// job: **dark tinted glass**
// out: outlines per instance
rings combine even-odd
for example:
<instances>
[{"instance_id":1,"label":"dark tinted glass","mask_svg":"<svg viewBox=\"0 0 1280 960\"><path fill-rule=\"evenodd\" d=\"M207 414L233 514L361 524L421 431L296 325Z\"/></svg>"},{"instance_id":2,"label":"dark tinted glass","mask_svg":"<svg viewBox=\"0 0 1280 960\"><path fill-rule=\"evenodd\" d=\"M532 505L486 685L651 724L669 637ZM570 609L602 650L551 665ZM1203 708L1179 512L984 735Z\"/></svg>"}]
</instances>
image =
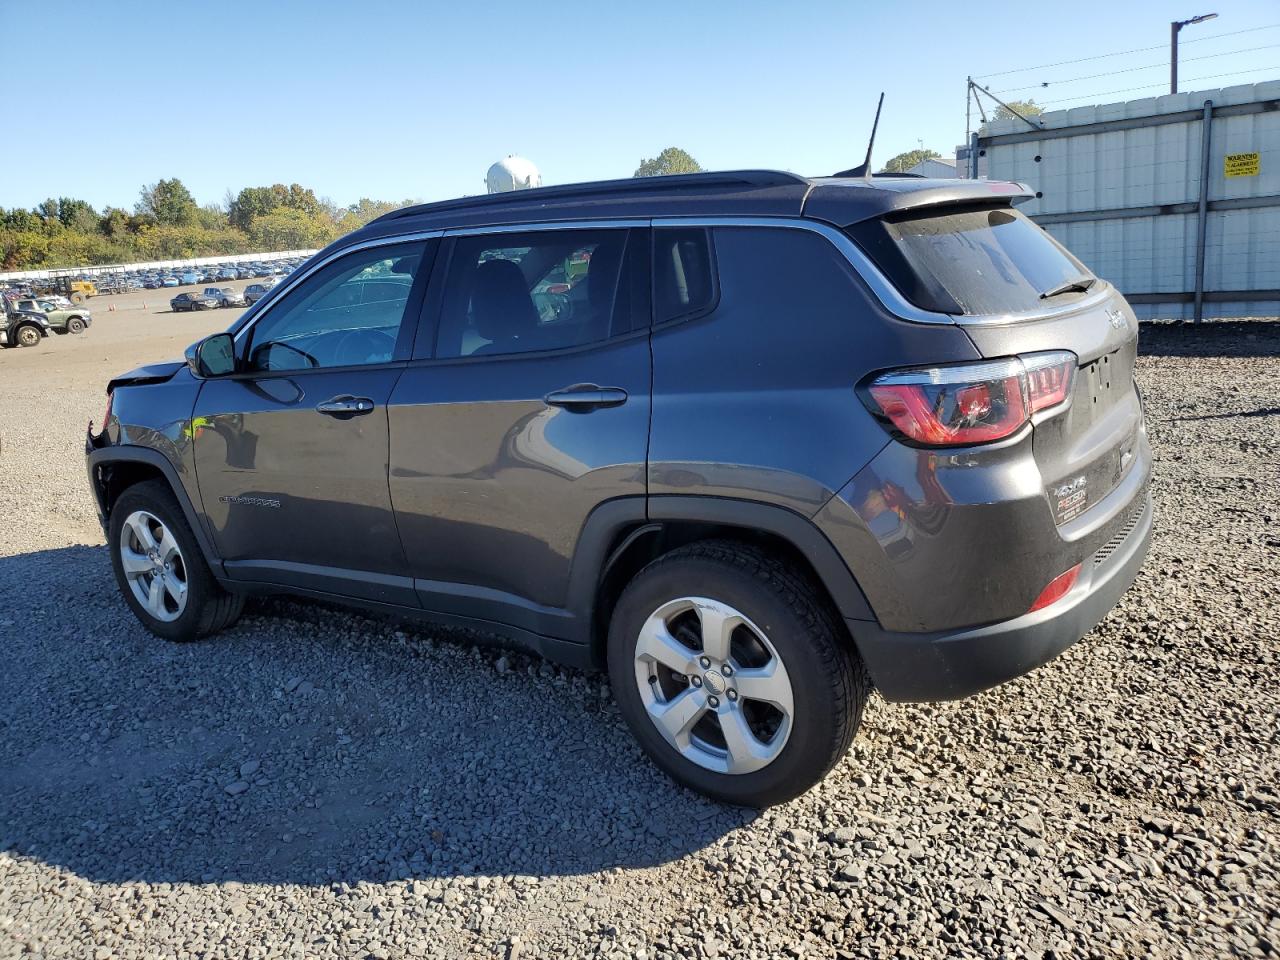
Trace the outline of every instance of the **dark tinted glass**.
<instances>
[{"instance_id":1,"label":"dark tinted glass","mask_svg":"<svg viewBox=\"0 0 1280 960\"><path fill-rule=\"evenodd\" d=\"M698 313L710 307L715 300L715 290L712 254L708 231L700 228L662 228L654 231L654 321L658 323Z\"/></svg>"},{"instance_id":2,"label":"dark tinted glass","mask_svg":"<svg viewBox=\"0 0 1280 960\"><path fill-rule=\"evenodd\" d=\"M275 304L253 328L249 367L261 370L288 370L382 363L394 359L411 291L422 266L424 243L412 243L357 251L321 269Z\"/></svg>"},{"instance_id":3,"label":"dark tinted glass","mask_svg":"<svg viewBox=\"0 0 1280 960\"><path fill-rule=\"evenodd\" d=\"M1042 229L1015 210L986 208L902 215L855 226L853 236L901 292L919 306L947 313L971 315L1032 312L1045 306L1041 294L1069 280L1093 275ZM1053 297L1054 306L1085 295L1077 291Z\"/></svg>"},{"instance_id":4,"label":"dark tinted glass","mask_svg":"<svg viewBox=\"0 0 1280 960\"><path fill-rule=\"evenodd\" d=\"M564 348L592 343L629 331L633 312L631 270L626 270L629 230L550 231L465 237L456 239L446 282L436 352L438 358L509 354Z\"/></svg>"}]
</instances>

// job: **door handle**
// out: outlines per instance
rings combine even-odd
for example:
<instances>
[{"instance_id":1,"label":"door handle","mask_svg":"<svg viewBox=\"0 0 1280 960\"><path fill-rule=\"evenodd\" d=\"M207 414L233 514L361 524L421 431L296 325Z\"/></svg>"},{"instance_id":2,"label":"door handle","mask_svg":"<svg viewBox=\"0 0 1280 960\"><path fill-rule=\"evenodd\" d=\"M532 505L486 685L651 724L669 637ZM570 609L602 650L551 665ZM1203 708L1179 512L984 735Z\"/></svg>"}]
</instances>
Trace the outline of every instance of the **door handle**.
<instances>
[{"instance_id":1,"label":"door handle","mask_svg":"<svg viewBox=\"0 0 1280 960\"><path fill-rule=\"evenodd\" d=\"M628 395L626 391L617 387L602 387L595 384L578 384L553 391L545 396L544 401L548 405L560 407L573 412L588 412L600 408L619 406L627 401Z\"/></svg>"},{"instance_id":2,"label":"door handle","mask_svg":"<svg viewBox=\"0 0 1280 960\"><path fill-rule=\"evenodd\" d=\"M369 413L374 409L375 405L371 399L362 397L356 398L345 394L317 404L316 411L322 414L340 417L349 417Z\"/></svg>"}]
</instances>

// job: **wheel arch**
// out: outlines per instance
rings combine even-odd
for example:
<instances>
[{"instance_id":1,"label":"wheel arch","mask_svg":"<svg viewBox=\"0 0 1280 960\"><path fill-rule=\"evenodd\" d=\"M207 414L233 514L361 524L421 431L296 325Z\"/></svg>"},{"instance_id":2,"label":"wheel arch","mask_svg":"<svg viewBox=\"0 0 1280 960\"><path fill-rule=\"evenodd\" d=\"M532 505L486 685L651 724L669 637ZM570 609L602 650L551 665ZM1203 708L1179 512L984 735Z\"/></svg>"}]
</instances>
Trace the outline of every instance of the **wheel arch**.
<instances>
[{"instance_id":1,"label":"wheel arch","mask_svg":"<svg viewBox=\"0 0 1280 960\"><path fill-rule=\"evenodd\" d=\"M217 576L222 574L221 560L208 536L200 515L191 501L174 467L161 452L143 447L123 445L92 450L88 458L88 469L92 491L98 505L100 515L108 524L114 505L124 491L137 484L151 480L159 480L165 483L177 501L206 561Z\"/></svg>"},{"instance_id":2,"label":"wheel arch","mask_svg":"<svg viewBox=\"0 0 1280 960\"><path fill-rule=\"evenodd\" d=\"M571 575L571 604L582 621L593 661L602 665L610 615L625 585L649 562L686 544L706 540L727 540L753 545L785 558L813 582L831 603L842 621L876 619L854 576L831 543L807 518L777 505L707 496L661 496L648 498L648 509L643 517L614 508L610 523L596 513L588 520ZM585 573L588 566L595 574L588 583Z\"/></svg>"}]
</instances>

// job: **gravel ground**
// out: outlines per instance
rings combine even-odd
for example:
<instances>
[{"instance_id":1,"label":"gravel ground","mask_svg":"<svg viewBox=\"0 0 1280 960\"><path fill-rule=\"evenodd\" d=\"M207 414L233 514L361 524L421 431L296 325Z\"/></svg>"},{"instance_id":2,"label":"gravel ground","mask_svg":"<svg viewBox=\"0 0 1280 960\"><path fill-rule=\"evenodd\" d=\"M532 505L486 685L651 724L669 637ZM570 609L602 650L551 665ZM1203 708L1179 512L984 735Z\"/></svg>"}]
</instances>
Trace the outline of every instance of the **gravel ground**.
<instances>
[{"instance_id":1,"label":"gravel ground","mask_svg":"<svg viewBox=\"0 0 1280 960\"><path fill-rule=\"evenodd\" d=\"M1144 327L1140 373L1157 460L1155 545L1135 588L1086 640L1032 675L963 702L922 707L872 703L854 749L817 790L762 815L724 808L674 787L643 758L622 725L603 676L564 670L448 636L291 601L258 603L232 631L199 645L171 646L146 635L118 598L86 488L81 448L85 420L100 416L104 379L139 361L167 356L231 316L103 314L87 336L0 354L0 487L9 494L0 526L0 647L7 653L0 675L0 956L91 957L529 957L1172 956L1273 955L1280 946L1280 695L1276 687L1280 622L1280 322Z\"/></svg>"}]
</instances>

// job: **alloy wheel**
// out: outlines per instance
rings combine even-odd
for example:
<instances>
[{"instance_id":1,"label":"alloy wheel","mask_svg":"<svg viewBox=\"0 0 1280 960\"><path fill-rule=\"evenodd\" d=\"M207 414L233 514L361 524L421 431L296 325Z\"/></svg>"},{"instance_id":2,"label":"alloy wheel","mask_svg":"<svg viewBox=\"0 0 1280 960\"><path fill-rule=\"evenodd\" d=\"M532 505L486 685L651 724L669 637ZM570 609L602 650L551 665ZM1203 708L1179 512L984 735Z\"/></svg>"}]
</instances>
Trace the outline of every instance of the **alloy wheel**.
<instances>
[{"instance_id":1,"label":"alloy wheel","mask_svg":"<svg viewBox=\"0 0 1280 960\"><path fill-rule=\"evenodd\" d=\"M711 598L685 597L665 603L648 617L640 631L634 655L635 679L647 714L663 738L685 758L707 770L734 775L750 773L769 765L782 751L793 727L794 702L791 684L784 662L763 632L738 610Z\"/></svg>"},{"instance_id":2,"label":"alloy wheel","mask_svg":"<svg viewBox=\"0 0 1280 960\"><path fill-rule=\"evenodd\" d=\"M125 577L136 599L149 614L159 620L169 622L179 619L186 607L188 592L187 569L177 542L165 524L148 511L138 510L129 515L122 526L119 549Z\"/></svg>"}]
</instances>

